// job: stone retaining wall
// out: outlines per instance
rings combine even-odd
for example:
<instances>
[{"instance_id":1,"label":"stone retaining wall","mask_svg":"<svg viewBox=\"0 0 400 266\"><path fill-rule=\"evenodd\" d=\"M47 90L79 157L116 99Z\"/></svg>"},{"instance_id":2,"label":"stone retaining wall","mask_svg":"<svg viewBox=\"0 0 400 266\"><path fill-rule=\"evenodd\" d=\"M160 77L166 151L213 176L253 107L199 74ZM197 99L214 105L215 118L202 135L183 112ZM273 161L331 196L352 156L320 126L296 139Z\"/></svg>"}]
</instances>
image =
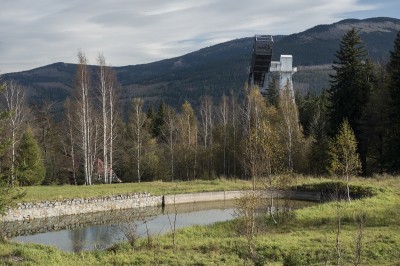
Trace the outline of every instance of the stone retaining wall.
<instances>
[{"instance_id":1,"label":"stone retaining wall","mask_svg":"<svg viewBox=\"0 0 400 266\"><path fill-rule=\"evenodd\" d=\"M161 206L154 206L152 207L128 209L123 209L112 211L91 213L87 213L76 215L71 215L57 216L35 219L29 220L7 221L0 225L0 230L3 230L3 234L9 238L17 236L32 235L32 234L43 233L68 229L74 229L83 228L91 225L110 224L118 224L138 220L144 217L149 219L161 213Z\"/></svg>"},{"instance_id":2,"label":"stone retaining wall","mask_svg":"<svg viewBox=\"0 0 400 266\"><path fill-rule=\"evenodd\" d=\"M80 214L87 213L91 213L108 211L152 206L160 206L162 201L162 196L152 196L148 193L134 193L136 194L117 195L87 199L74 199L59 201L49 201L34 203L18 203L16 209L10 209L6 215L2 217L2 221L9 221L26 220L59 216Z\"/></svg>"},{"instance_id":3,"label":"stone retaining wall","mask_svg":"<svg viewBox=\"0 0 400 266\"><path fill-rule=\"evenodd\" d=\"M179 204L201 202L227 200L232 200L241 197L246 191L220 191L216 192L193 193L161 196L153 196L148 193L140 193L121 195L116 195L105 197L101 197L89 199L74 199L59 201L49 201L34 203L19 203L15 209L11 209L0 219L4 221L19 221L78 214L102 212L116 210L155 206ZM320 201L321 196L319 191L274 191L257 191L263 197L270 197L272 193L275 198L285 198L297 200Z\"/></svg>"}]
</instances>

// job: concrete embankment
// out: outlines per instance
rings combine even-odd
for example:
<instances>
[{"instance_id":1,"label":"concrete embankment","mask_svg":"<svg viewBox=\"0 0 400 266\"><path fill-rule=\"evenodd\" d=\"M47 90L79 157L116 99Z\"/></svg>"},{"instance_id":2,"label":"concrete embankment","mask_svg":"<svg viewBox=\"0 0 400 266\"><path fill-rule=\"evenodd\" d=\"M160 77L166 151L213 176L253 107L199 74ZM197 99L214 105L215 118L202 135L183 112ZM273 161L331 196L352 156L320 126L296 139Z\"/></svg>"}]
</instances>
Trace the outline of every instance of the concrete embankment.
<instances>
[{"instance_id":1,"label":"concrete embankment","mask_svg":"<svg viewBox=\"0 0 400 266\"><path fill-rule=\"evenodd\" d=\"M227 200L231 200L239 198L246 193L250 193L250 191L219 191L217 192L211 192L191 193L185 194L169 195L163 196L163 201L166 205L186 203L204 202L211 201ZM271 196L271 194L276 198L286 198L296 200L319 201L321 200L321 196L319 191L281 191L268 190L264 191L256 191L259 196L267 198Z\"/></svg>"},{"instance_id":2,"label":"concrete embankment","mask_svg":"<svg viewBox=\"0 0 400 266\"><path fill-rule=\"evenodd\" d=\"M232 200L241 197L247 191L220 191L216 192L207 192L171 195L159 196L153 196L148 193L139 193L123 195L117 195L88 199L74 199L59 201L49 201L34 203L19 203L16 208L9 210L1 219L4 221L16 221L36 219L69 215L83 214L135 208L168 205L200 202L215 201ZM257 191L261 197L270 197L271 193L276 198L288 198L298 200L320 201L320 191Z\"/></svg>"}]
</instances>

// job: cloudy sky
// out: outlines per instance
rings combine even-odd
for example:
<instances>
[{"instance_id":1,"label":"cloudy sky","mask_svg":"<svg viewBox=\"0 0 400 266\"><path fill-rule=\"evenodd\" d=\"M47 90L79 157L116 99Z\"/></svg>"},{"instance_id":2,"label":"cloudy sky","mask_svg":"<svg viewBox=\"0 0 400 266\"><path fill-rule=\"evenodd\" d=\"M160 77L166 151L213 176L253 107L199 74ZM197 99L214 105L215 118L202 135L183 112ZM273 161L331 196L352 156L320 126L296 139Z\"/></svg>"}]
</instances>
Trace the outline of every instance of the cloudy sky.
<instances>
[{"instance_id":1,"label":"cloudy sky","mask_svg":"<svg viewBox=\"0 0 400 266\"><path fill-rule=\"evenodd\" d=\"M56 62L76 63L77 52L81 50L87 55L90 63L95 63L98 54L103 53L110 65L118 66L151 62L180 55L222 42L238 38L251 36L255 34L289 34L299 32L316 25L336 22L345 18L362 18L384 16L399 18L400 1L394 0L263 0L85 0L2 0L0 7L0 73L5 73L30 69Z\"/></svg>"}]
</instances>

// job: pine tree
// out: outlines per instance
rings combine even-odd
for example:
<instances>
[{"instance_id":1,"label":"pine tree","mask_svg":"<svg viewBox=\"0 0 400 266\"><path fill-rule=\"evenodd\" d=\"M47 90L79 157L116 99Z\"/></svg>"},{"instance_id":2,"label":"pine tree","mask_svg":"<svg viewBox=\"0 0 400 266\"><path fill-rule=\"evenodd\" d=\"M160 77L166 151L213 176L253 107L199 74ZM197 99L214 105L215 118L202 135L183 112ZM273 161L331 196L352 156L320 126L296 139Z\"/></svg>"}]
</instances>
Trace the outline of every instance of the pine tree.
<instances>
[{"instance_id":1,"label":"pine tree","mask_svg":"<svg viewBox=\"0 0 400 266\"><path fill-rule=\"evenodd\" d=\"M278 87L279 85L275 77L274 77L268 85L268 88L266 94L266 98L270 106L271 105L277 107L278 107L279 103L279 89Z\"/></svg>"},{"instance_id":2,"label":"pine tree","mask_svg":"<svg viewBox=\"0 0 400 266\"><path fill-rule=\"evenodd\" d=\"M331 76L331 87L328 91L329 95L329 119L331 130L331 134L334 135L338 132L339 126L344 119L348 119L349 124L354 130L356 138L359 144L359 151L363 165L363 169L365 172L366 164L366 155L367 143L365 138L363 138L363 133L362 122L363 116L372 91L373 68L364 45L357 32L354 28L346 33L340 43L336 56L338 61L334 62L333 68L336 73Z\"/></svg>"},{"instance_id":3,"label":"pine tree","mask_svg":"<svg viewBox=\"0 0 400 266\"><path fill-rule=\"evenodd\" d=\"M358 173L361 168L361 165L359 157L357 153L357 142L353 131L348 121L344 120L340 128L338 133L334 139L330 141L329 145L330 163L330 171L338 175L346 178L347 195L348 201L350 201L349 182L350 176Z\"/></svg>"},{"instance_id":4,"label":"pine tree","mask_svg":"<svg viewBox=\"0 0 400 266\"><path fill-rule=\"evenodd\" d=\"M38 144L34 137L31 129L27 128L22 137L21 143L17 155L17 168L16 166L17 180L23 185L34 185L41 184L45 177L46 170L44 165L42 153Z\"/></svg>"},{"instance_id":5,"label":"pine tree","mask_svg":"<svg viewBox=\"0 0 400 266\"><path fill-rule=\"evenodd\" d=\"M156 122L155 124L156 116L156 112L154 106L150 106L146 114L147 120L147 126L152 137L157 137L156 132Z\"/></svg>"},{"instance_id":6,"label":"pine tree","mask_svg":"<svg viewBox=\"0 0 400 266\"><path fill-rule=\"evenodd\" d=\"M161 130L165 123L166 116L167 110L166 111L167 107L166 104L163 102L161 102L157 111L154 121L153 129L153 133L155 137L160 137L161 135Z\"/></svg>"},{"instance_id":7,"label":"pine tree","mask_svg":"<svg viewBox=\"0 0 400 266\"><path fill-rule=\"evenodd\" d=\"M390 61L388 66L389 82L390 103L389 104L389 116L390 124L389 129L387 158L389 170L398 172L400 169L400 115L399 117L400 109L400 32L399 32L395 41L394 46L394 50L390 54Z\"/></svg>"}]
</instances>

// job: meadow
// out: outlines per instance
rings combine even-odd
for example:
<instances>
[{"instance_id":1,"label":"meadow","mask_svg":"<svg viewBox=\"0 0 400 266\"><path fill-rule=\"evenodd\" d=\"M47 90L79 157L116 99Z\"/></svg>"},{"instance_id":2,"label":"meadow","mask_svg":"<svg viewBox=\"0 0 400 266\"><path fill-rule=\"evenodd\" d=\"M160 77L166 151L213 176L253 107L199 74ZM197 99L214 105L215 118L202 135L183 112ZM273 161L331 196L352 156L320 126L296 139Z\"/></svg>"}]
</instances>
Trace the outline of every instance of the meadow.
<instances>
[{"instance_id":1,"label":"meadow","mask_svg":"<svg viewBox=\"0 0 400 266\"><path fill-rule=\"evenodd\" d=\"M240 218L227 222L218 223L208 226L195 226L178 230L173 234L158 235L136 241L134 245L125 242L114 246L107 250L73 253L67 253L50 247L33 244L19 244L6 241L0 244L1 265L245 265L336 265L337 261L336 239L337 233L337 211L339 206L341 221L340 241L341 265L400 265L400 181L398 177L379 176L367 179L361 178L352 180L351 185L357 189L364 188L372 196L353 200L349 203L345 201L338 202L331 201L296 210L279 220L278 224L274 224L267 216L259 218L257 230L253 240L255 254L250 257L247 251L248 242L242 232L243 222ZM333 183L333 180L311 178L296 178L296 182L291 186L312 189ZM360 264L356 263L358 239L360 235L357 219L361 214L364 219L362 226L362 236L360 256ZM237 181L241 188L251 186L243 181ZM153 193L163 193L169 189L160 187L158 192L154 189ZM207 191L207 181L195 181L203 184L203 189ZM213 182L230 182L225 180L208 182L211 187ZM184 191L184 187L179 187Z\"/></svg>"}]
</instances>

